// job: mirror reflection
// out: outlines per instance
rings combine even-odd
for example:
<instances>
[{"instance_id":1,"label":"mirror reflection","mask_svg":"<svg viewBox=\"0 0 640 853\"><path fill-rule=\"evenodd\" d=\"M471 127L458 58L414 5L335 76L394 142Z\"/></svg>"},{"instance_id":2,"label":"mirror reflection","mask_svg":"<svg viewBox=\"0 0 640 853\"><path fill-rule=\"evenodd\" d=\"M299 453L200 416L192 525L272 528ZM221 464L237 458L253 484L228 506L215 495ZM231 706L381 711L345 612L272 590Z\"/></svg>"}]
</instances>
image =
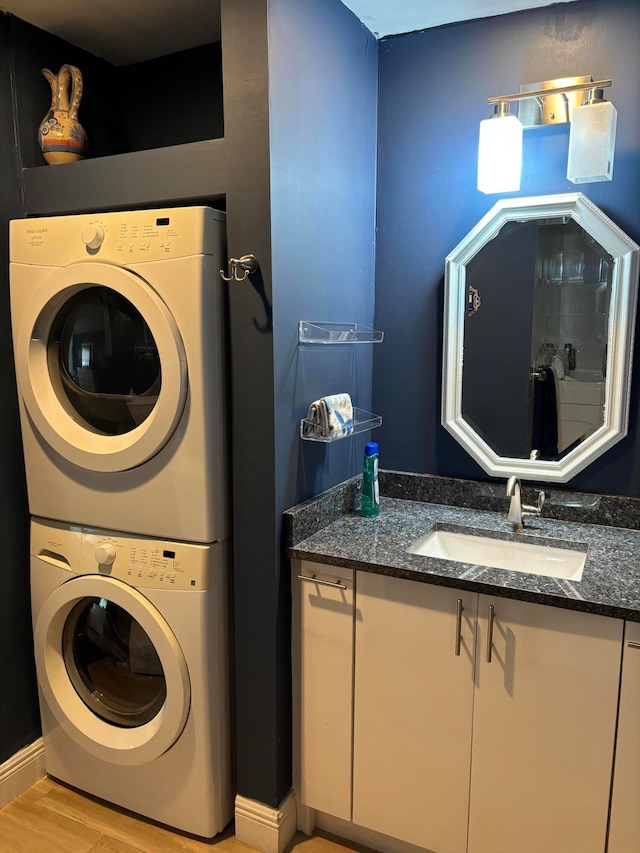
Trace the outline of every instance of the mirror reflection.
<instances>
[{"instance_id":1,"label":"mirror reflection","mask_svg":"<svg viewBox=\"0 0 640 853\"><path fill-rule=\"evenodd\" d=\"M640 248L602 211L581 192L556 195L499 200L448 255L445 264L442 425L488 474L565 483L627 435Z\"/></svg>"},{"instance_id":2,"label":"mirror reflection","mask_svg":"<svg viewBox=\"0 0 640 853\"><path fill-rule=\"evenodd\" d=\"M613 257L571 217L509 221L466 263L466 306L464 326L461 415L499 457L547 460L561 460L604 424L608 329L613 277Z\"/></svg>"}]
</instances>

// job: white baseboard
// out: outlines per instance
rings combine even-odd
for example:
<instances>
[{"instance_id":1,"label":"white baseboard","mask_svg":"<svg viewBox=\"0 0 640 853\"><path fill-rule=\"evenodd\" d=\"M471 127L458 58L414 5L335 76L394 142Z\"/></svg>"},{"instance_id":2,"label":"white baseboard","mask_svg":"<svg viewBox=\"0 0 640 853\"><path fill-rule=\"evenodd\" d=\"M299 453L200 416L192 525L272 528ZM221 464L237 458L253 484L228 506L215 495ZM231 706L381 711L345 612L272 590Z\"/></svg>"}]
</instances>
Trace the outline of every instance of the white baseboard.
<instances>
[{"instance_id":1,"label":"white baseboard","mask_svg":"<svg viewBox=\"0 0 640 853\"><path fill-rule=\"evenodd\" d=\"M312 835L316 825L316 819L315 810L299 803L297 803L297 830L308 836Z\"/></svg>"},{"instance_id":2,"label":"white baseboard","mask_svg":"<svg viewBox=\"0 0 640 853\"><path fill-rule=\"evenodd\" d=\"M294 794L290 791L278 808L274 809L259 802L237 795L235 802L235 835L237 839L265 853L282 853L292 840L296 830L296 811Z\"/></svg>"},{"instance_id":3,"label":"white baseboard","mask_svg":"<svg viewBox=\"0 0 640 853\"><path fill-rule=\"evenodd\" d=\"M15 754L0 766L0 809L22 794L46 775L45 770L43 740L40 738Z\"/></svg>"}]
</instances>

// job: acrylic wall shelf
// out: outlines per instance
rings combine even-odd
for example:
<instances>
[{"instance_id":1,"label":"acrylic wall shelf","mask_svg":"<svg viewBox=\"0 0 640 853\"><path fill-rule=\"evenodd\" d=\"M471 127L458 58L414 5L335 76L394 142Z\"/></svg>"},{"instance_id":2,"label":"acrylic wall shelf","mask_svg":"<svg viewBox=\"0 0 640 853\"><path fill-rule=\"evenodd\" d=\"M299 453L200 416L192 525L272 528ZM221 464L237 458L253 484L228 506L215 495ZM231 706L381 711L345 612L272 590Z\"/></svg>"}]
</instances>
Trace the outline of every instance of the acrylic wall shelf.
<instances>
[{"instance_id":1,"label":"acrylic wall shelf","mask_svg":"<svg viewBox=\"0 0 640 853\"><path fill-rule=\"evenodd\" d=\"M298 327L298 339L301 344L321 344L328 345L343 344L378 343L383 340L384 333L363 325L355 323L323 322L300 321Z\"/></svg>"},{"instance_id":2,"label":"acrylic wall shelf","mask_svg":"<svg viewBox=\"0 0 640 853\"><path fill-rule=\"evenodd\" d=\"M300 423L300 437L305 440L328 443L352 436L358 433L379 427L382 423L382 417L361 409L353 407L353 427L352 431L345 435L337 433L328 429L323 429L307 418L303 419Z\"/></svg>"}]
</instances>

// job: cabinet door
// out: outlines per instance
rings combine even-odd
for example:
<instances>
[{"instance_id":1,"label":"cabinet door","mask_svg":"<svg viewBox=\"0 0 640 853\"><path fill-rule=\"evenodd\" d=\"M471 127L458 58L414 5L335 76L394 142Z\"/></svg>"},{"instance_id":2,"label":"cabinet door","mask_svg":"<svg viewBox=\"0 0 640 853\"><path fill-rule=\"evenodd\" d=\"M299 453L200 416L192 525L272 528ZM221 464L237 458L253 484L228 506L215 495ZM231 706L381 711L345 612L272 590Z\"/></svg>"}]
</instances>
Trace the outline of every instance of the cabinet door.
<instances>
[{"instance_id":1,"label":"cabinet door","mask_svg":"<svg viewBox=\"0 0 640 853\"><path fill-rule=\"evenodd\" d=\"M353 688L353 618L354 598L352 570L314 563L294 561L294 627L293 648L298 658L294 657L294 718L295 722L294 743L298 747L295 763L296 791L299 803L346 820L351 818L351 787ZM298 574L310 579L299 580Z\"/></svg>"},{"instance_id":2,"label":"cabinet door","mask_svg":"<svg viewBox=\"0 0 640 853\"><path fill-rule=\"evenodd\" d=\"M464 853L466 847L473 689L473 671L477 594L369 573L357 572L353 822L439 853ZM457 600L462 602L460 655L456 655Z\"/></svg>"},{"instance_id":3,"label":"cabinet door","mask_svg":"<svg viewBox=\"0 0 640 853\"><path fill-rule=\"evenodd\" d=\"M483 595L479 596L479 628L474 711L469 838L469 853L604 853L608 810L615 731L623 622L619 620ZM494 606L492 661L486 663L488 608Z\"/></svg>"},{"instance_id":4,"label":"cabinet door","mask_svg":"<svg viewBox=\"0 0 640 853\"><path fill-rule=\"evenodd\" d=\"M626 623L619 715L608 853L637 853L640 849L640 623Z\"/></svg>"}]
</instances>

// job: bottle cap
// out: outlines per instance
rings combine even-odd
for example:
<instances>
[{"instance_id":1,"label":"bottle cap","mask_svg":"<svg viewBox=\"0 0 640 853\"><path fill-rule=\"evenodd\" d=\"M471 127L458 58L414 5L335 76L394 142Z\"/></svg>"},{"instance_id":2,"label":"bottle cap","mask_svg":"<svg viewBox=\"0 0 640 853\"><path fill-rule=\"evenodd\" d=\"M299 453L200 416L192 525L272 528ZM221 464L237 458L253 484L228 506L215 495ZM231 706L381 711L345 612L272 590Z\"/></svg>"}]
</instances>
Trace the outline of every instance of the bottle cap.
<instances>
[{"instance_id":1,"label":"bottle cap","mask_svg":"<svg viewBox=\"0 0 640 853\"><path fill-rule=\"evenodd\" d=\"M366 456L372 456L378 454L379 450L378 443L374 442L370 442L365 445L364 454Z\"/></svg>"}]
</instances>

